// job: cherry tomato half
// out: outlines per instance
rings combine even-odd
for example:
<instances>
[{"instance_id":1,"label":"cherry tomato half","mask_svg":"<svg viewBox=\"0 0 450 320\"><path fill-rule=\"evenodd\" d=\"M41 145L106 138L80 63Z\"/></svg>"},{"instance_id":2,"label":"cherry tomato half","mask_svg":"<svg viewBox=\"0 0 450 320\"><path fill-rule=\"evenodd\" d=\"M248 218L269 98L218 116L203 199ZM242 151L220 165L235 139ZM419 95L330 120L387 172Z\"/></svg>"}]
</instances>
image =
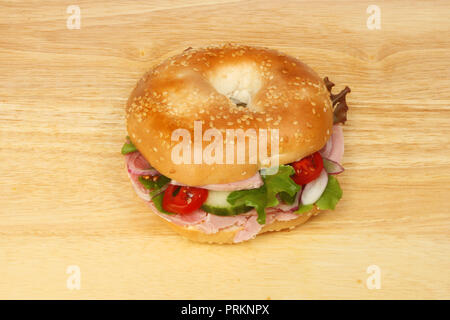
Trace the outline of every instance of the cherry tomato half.
<instances>
[{"instance_id":1,"label":"cherry tomato half","mask_svg":"<svg viewBox=\"0 0 450 320\"><path fill-rule=\"evenodd\" d=\"M162 206L165 211L181 214L188 214L201 207L201 206L206 200L208 196L208 190L194 187L178 186L170 184L164 192Z\"/></svg>"},{"instance_id":2,"label":"cherry tomato half","mask_svg":"<svg viewBox=\"0 0 450 320\"><path fill-rule=\"evenodd\" d=\"M315 152L315 153L302 159L291 164L295 171L295 174L291 178L299 185L304 185L316 179L320 174L323 168L323 160L319 152Z\"/></svg>"}]
</instances>

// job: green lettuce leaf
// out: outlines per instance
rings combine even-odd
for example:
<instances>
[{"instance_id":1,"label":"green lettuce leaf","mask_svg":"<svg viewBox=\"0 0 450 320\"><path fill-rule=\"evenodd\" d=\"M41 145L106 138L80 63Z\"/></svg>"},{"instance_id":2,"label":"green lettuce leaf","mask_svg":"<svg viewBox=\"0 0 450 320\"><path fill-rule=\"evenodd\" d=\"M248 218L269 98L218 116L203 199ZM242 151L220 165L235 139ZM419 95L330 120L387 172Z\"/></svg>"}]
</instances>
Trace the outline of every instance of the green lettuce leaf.
<instances>
[{"instance_id":1,"label":"green lettuce leaf","mask_svg":"<svg viewBox=\"0 0 450 320\"><path fill-rule=\"evenodd\" d=\"M282 193L286 193L289 197L294 197L301 187L294 183L290 177L294 173L294 169L290 166L282 165L276 174L272 175L262 175L264 185L257 189L233 191L228 195L227 200L230 204L237 205L245 204L247 206L254 207L258 214L258 223L264 224L266 220L266 215L265 208L276 206L279 202L276 195Z\"/></svg>"},{"instance_id":2,"label":"green lettuce leaf","mask_svg":"<svg viewBox=\"0 0 450 320\"><path fill-rule=\"evenodd\" d=\"M162 202L164 194L164 192L160 192L162 188L168 184L171 180L171 179L163 175L161 175L155 180L157 181L154 181L150 179L144 179L142 175L138 179L143 186L147 189L151 190L149 194L155 206L161 213L170 214L170 215L175 214L164 210L162 206Z\"/></svg>"},{"instance_id":3,"label":"green lettuce leaf","mask_svg":"<svg viewBox=\"0 0 450 320\"><path fill-rule=\"evenodd\" d=\"M152 198L152 200L156 208L162 213L169 214L167 215L172 215L175 213L169 212L164 210L162 204L164 193L165 192L162 192Z\"/></svg>"},{"instance_id":4,"label":"green lettuce leaf","mask_svg":"<svg viewBox=\"0 0 450 320\"><path fill-rule=\"evenodd\" d=\"M250 207L254 207L258 214L258 219L257 219L260 224L264 224L266 217L265 209L267 206L267 190L265 185L264 185L257 189L241 190L232 192L228 195L227 200L230 204L235 205L233 204L239 205L244 204Z\"/></svg>"},{"instance_id":5,"label":"green lettuce leaf","mask_svg":"<svg viewBox=\"0 0 450 320\"><path fill-rule=\"evenodd\" d=\"M337 203L342 197L343 192L341 188L337 179L332 175L328 175L328 182L324 192L317 202L315 204L318 208L324 210L329 209L334 210Z\"/></svg>"},{"instance_id":6,"label":"green lettuce leaf","mask_svg":"<svg viewBox=\"0 0 450 320\"><path fill-rule=\"evenodd\" d=\"M279 202L276 195L282 192L287 194L291 197L295 197L296 193L302 188L294 182L290 177L296 172L291 166L287 165L283 165L278 168L278 173L271 175L263 175L263 179L267 189L267 207L271 207L275 206L279 204Z\"/></svg>"},{"instance_id":7,"label":"green lettuce leaf","mask_svg":"<svg viewBox=\"0 0 450 320\"><path fill-rule=\"evenodd\" d=\"M291 205L294 203L296 196L297 195L291 196L286 192L280 192L278 195L282 202L286 204Z\"/></svg>"},{"instance_id":8,"label":"green lettuce leaf","mask_svg":"<svg viewBox=\"0 0 450 320\"><path fill-rule=\"evenodd\" d=\"M128 136L127 135L127 140L130 142L125 142L121 150L121 153L124 155L137 151L137 149L134 145L130 140Z\"/></svg>"},{"instance_id":9,"label":"green lettuce leaf","mask_svg":"<svg viewBox=\"0 0 450 320\"><path fill-rule=\"evenodd\" d=\"M314 207L314 205L312 204L308 205L300 205L297 211L293 212L296 214L299 214L300 215L307 212L311 211Z\"/></svg>"},{"instance_id":10,"label":"green lettuce leaf","mask_svg":"<svg viewBox=\"0 0 450 320\"><path fill-rule=\"evenodd\" d=\"M142 175L138 178L141 184L147 189L152 190L149 195L152 196L159 192L159 190L172 180L164 175L160 175L157 179L158 180L154 181L150 179L144 179Z\"/></svg>"}]
</instances>

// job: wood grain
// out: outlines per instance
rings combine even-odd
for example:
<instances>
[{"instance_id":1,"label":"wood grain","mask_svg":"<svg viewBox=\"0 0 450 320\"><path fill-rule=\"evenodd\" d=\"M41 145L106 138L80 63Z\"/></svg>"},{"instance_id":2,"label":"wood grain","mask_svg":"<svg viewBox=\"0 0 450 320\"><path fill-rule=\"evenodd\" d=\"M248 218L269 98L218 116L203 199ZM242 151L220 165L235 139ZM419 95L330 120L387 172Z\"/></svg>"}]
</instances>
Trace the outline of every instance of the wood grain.
<instances>
[{"instance_id":1,"label":"wood grain","mask_svg":"<svg viewBox=\"0 0 450 320\"><path fill-rule=\"evenodd\" d=\"M450 168L450 5L449 1L376 1L381 9L381 30L367 30L367 1L231 1L165 0L161 1L44 1L1 1L0 9L0 298L146 298L221 299L404 298L450 298L449 218ZM345 194L336 211L322 214L296 230L261 236L254 241L236 246L216 246L195 244L180 238L155 217L132 191L119 150L125 135L124 104L137 79L155 63L164 57L190 46L200 46L225 41L267 46L297 56L324 76L329 76L340 87L351 86L349 121L345 128L346 152L343 163L347 170L340 178ZM68 30L66 8L69 4L79 4L82 16L81 30ZM366 268L377 264L383 273L381 290L368 290ZM81 268L81 290L68 290L66 269L71 264Z\"/></svg>"}]
</instances>

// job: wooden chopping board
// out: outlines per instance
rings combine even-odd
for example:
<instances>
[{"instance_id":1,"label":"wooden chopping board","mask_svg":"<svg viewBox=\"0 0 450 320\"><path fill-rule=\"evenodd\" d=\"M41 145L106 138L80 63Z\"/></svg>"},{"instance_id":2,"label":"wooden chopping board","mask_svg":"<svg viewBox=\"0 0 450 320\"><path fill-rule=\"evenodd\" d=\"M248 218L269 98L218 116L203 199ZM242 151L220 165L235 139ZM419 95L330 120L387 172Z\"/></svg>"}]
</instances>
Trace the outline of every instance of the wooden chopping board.
<instances>
[{"instance_id":1,"label":"wooden chopping board","mask_svg":"<svg viewBox=\"0 0 450 320\"><path fill-rule=\"evenodd\" d=\"M0 298L39 298L262 299L351 299L450 298L450 211L448 201L450 194L450 4L446 1L378 1L382 29L368 30L367 1L297 1L165 0L156 1L75 1L81 10L81 29L67 29L69 1L1 1L0 9ZM195 244L179 237L157 218L135 194L129 183L120 149L126 134L124 109L125 101L139 77L161 59L190 46L197 47L226 41L271 47L298 57L342 88L346 85L351 87L349 120L345 128L345 173L338 177L345 194L335 211L323 213L295 230L265 235L247 243L229 246ZM68 284L76 273L80 275L79 290ZM381 284L379 289L374 288L367 282Z\"/></svg>"}]
</instances>

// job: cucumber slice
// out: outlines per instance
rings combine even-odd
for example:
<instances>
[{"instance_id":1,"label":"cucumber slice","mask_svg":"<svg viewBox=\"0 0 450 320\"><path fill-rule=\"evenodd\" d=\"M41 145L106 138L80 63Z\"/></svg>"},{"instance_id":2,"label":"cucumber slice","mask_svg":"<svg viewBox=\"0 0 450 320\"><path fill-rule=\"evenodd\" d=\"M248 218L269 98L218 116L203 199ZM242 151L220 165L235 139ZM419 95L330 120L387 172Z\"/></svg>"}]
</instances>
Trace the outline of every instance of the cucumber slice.
<instances>
[{"instance_id":1,"label":"cucumber slice","mask_svg":"<svg viewBox=\"0 0 450 320\"><path fill-rule=\"evenodd\" d=\"M244 205L246 204L238 205L231 205L227 200L228 195L232 192L224 191L213 191L209 190L207 199L202 205L201 209L209 213L221 216L231 216L236 215L247 212L254 208Z\"/></svg>"}]
</instances>

